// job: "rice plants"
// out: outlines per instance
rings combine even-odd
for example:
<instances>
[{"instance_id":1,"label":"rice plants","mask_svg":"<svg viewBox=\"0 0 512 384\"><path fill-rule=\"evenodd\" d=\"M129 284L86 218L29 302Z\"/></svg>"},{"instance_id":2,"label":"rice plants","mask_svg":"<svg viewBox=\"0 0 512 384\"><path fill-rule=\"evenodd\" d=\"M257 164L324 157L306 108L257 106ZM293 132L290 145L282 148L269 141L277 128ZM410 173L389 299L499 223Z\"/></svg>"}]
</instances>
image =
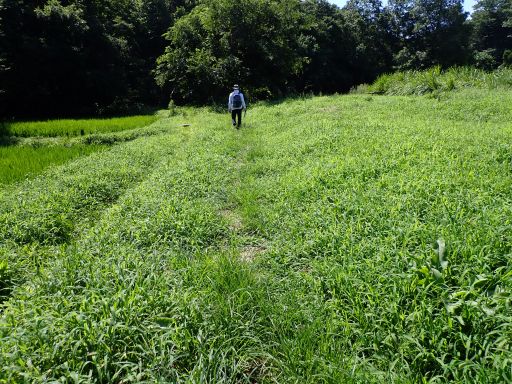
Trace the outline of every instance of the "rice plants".
<instances>
[{"instance_id":1,"label":"rice plants","mask_svg":"<svg viewBox=\"0 0 512 384\"><path fill-rule=\"evenodd\" d=\"M239 131L231 129L228 116L200 110L173 119L174 129L121 144L46 172L43 177L21 182L0 191L0 280L5 292L0 321L0 380L11 382L71 381L80 382L200 382L325 383L512 382L511 251L511 129L510 91L467 89L440 99L398 96L372 97L361 95L312 98L253 108L247 125Z\"/></svg>"},{"instance_id":2,"label":"rice plants","mask_svg":"<svg viewBox=\"0 0 512 384\"><path fill-rule=\"evenodd\" d=\"M51 137L62 136L76 136L101 133L115 132L148 126L158 120L160 116L154 115L142 115L140 116L121 117L105 119L82 119L78 120L70 119L54 120L34 122L7 122L3 124L2 131L3 135L24 137L39 136Z\"/></svg>"},{"instance_id":3,"label":"rice plants","mask_svg":"<svg viewBox=\"0 0 512 384\"><path fill-rule=\"evenodd\" d=\"M162 116L135 116L124 118L88 120L58 120L43 122L28 122L2 123L0 130L0 184L7 184L21 180L27 177L33 177L52 165L59 165L71 160L97 151L104 147L119 142L131 141L139 137L155 135L165 131L161 125L146 127L154 122ZM79 135L84 136L77 138L68 138Z\"/></svg>"},{"instance_id":4,"label":"rice plants","mask_svg":"<svg viewBox=\"0 0 512 384\"><path fill-rule=\"evenodd\" d=\"M0 184L7 184L22 180L28 177L36 175L40 173L51 165L59 165L76 158L82 156L101 150L104 146L94 145L74 145L72 146L46 146L42 147L20 146L16 146L0 147Z\"/></svg>"}]
</instances>

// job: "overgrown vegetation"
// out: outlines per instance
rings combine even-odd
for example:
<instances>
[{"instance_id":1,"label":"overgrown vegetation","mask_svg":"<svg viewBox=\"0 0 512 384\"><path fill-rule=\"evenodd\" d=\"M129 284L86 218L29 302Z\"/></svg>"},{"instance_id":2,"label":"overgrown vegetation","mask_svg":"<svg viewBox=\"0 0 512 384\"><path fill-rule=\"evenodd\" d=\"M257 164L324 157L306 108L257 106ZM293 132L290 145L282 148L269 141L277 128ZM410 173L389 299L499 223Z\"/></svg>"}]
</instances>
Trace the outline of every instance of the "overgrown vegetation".
<instances>
[{"instance_id":1,"label":"overgrown vegetation","mask_svg":"<svg viewBox=\"0 0 512 384\"><path fill-rule=\"evenodd\" d=\"M469 67L457 67L442 71L440 67L435 67L428 70L420 71L414 70L382 75L371 85L365 89L366 92L390 95L422 95L437 92L443 92L456 90L460 90L466 88L490 90L498 89L507 90L512 90L512 69L504 68L491 72Z\"/></svg>"},{"instance_id":2,"label":"overgrown vegetation","mask_svg":"<svg viewBox=\"0 0 512 384\"><path fill-rule=\"evenodd\" d=\"M510 215L512 97L509 90L476 88L447 93L444 98L356 95L300 99L251 109L240 132L229 127L229 116L194 109L156 124L173 125L173 129L151 137L142 137L59 167L38 178L0 190L0 289L10 297L3 303L0 332L0 379L9 382L71 381L80 382L334 382L357 383L477 382L498 383L512 381L512 316L510 312L512 285Z\"/></svg>"}]
</instances>

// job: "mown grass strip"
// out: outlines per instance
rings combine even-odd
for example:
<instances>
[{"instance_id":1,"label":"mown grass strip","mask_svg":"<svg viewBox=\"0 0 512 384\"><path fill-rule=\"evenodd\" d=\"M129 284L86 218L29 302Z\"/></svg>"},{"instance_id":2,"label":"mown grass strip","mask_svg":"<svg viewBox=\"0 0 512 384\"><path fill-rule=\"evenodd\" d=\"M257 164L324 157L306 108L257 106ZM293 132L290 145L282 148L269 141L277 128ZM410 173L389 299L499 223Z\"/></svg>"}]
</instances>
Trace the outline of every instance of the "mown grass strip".
<instances>
[{"instance_id":1,"label":"mown grass strip","mask_svg":"<svg viewBox=\"0 0 512 384\"><path fill-rule=\"evenodd\" d=\"M44 324L48 315L57 318L64 316L76 325L69 329L67 320L55 326L43 326L52 340L60 338L58 353L48 354L39 342L32 343L31 353L38 356L38 367L65 364L79 378L86 381L88 373L108 382L127 377L149 380L180 381L188 379L222 382L233 376L249 379L260 375L259 363L262 347L247 318L255 318L264 307L264 296L257 286L254 276L230 257L230 232L220 213L227 201L226 191L235 176L229 172L217 172L235 166L236 139L217 116L193 117L195 128L182 128L180 134L160 139L162 146L170 150L172 155L162 159L145 180L128 191L110 208L105 211L100 220L55 259L33 282L38 287L33 291L18 290L17 297L25 296L30 305L21 310L27 315L36 309L31 304L46 309L44 316L34 315ZM34 327L24 335L8 332L5 346L28 345ZM68 296L73 290L73 299L59 303L44 293L56 289ZM15 363L0 358L6 368L5 375L14 380L19 378ZM41 375L37 367L24 367L25 376L35 379ZM52 377L67 376L69 371L58 368L51 373ZM146 152L152 148L148 140L138 145ZM203 129L207 120L211 128L202 133ZM74 348L73 356L62 352ZM65 339L60 339L61 332L68 332ZM237 348L226 350L234 341ZM134 341L139 352L132 349ZM113 313L117 320L112 324Z\"/></svg>"}]
</instances>

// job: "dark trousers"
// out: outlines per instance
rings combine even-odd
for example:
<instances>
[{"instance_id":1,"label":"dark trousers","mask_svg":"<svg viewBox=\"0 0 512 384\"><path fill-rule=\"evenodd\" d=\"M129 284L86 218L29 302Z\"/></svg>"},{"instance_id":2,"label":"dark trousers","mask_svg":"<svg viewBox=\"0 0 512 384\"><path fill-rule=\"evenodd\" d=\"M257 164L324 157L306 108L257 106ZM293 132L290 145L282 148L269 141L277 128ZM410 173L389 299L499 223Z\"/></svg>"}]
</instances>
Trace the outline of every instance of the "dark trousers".
<instances>
[{"instance_id":1,"label":"dark trousers","mask_svg":"<svg viewBox=\"0 0 512 384\"><path fill-rule=\"evenodd\" d=\"M236 121L236 117L238 117L238 127L240 127L242 123L242 109L235 109L231 111L232 121L233 126L237 125Z\"/></svg>"}]
</instances>

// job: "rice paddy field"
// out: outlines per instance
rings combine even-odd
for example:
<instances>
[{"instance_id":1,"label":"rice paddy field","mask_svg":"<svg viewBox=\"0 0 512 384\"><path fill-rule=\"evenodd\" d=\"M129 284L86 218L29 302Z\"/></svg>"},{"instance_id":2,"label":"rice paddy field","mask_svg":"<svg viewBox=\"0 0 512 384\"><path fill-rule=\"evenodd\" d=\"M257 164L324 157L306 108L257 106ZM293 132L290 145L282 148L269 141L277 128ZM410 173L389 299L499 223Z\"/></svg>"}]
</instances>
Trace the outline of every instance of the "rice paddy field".
<instances>
[{"instance_id":1,"label":"rice paddy field","mask_svg":"<svg viewBox=\"0 0 512 384\"><path fill-rule=\"evenodd\" d=\"M76 383L512 383L512 108L512 94L509 90L469 88L435 97L349 95L298 99L250 108L242 130L231 129L228 115L193 108L154 123L157 134L138 137L46 170L40 176L0 187L0 383L72 382Z\"/></svg>"},{"instance_id":2,"label":"rice paddy field","mask_svg":"<svg viewBox=\"0 0 512 384\"><path fill-rule=\"evenodd\" d=\"M145 127L158 120L158 115L140 115L138 116L120 117L105 119L66 119L42 121L24 122L7 122L0 126L0 133L6 136L28 137L39 136L46 137L69 136L78 136L82 135L122 131L132 129Z\"/></svg>"},{"instance_id":3,"label":"rice paddy field","mask_svg":"<svg viewBox=\"0 0 512 384\"><path fill-rule=\"evenodd\" d=\"M0 127L0 184L8 184L36 176L48 168L68 162L79 157L87 155L120 142L130 141L138 137L158 134L165 127L152 125L161 117L158 113L154 115L107 119L55 120L40 122L26 122L4 123Z\"/></svg>"},{"instance_id":4,"label":"rice paddy field","mask_svg":"<svg viewBox=\"0 0 512 384\"><path fill-rule=\"evenodd\" d=\"M36 147L28 146L14 146L0 147L0 183L9 184L40 173L51 165L59 165L76 158L99 150L103 147L96 145L76 145L74 146L40 146Z\"/></svg>"}]
</instances>

